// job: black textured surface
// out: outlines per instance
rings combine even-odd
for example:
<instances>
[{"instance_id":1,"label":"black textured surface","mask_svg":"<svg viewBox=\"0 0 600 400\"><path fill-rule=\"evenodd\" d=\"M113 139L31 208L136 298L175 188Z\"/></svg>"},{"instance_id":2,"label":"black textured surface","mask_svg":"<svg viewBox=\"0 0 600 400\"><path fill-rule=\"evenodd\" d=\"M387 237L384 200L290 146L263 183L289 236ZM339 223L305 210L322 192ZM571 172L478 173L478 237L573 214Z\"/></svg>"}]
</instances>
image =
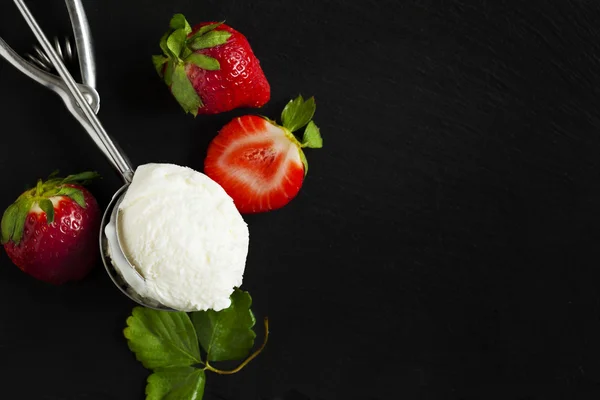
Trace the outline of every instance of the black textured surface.
<instances>
[{"instance_id":1,"label":"black textured surface","mask_svg":"<svg viewBox=\"0 0 600 400\"><path fill-rule=\"evenodd\" d=\"M270 316L272 335L266 351L237 376L208 377L206 399L250 400L263 399L484 399L598 398L600 342L599 233L600 171L600 5L592 1L276 1L149 1L85 0L96 44L102 122L135 163L172 162L201 169L207 144L228 120L249 110L195 119L184 115L156 76L150 61L172 13L181 11L193 22L224 19L248 37L272 86L272 101L260 112L275 118L287 100L299 93L317 96L316 118L325 139L325 149L306 152L311 169L299 197L281 211L249 217L251 245L244 287L252 293L257 317ZM10 399L142 399L147 372L131 355L120 332L133 304L121 295L100 267L83 283L56 288L42 284L19 272L2 252L0 259L0 349L3 386L18 394ZM106 177L92 188L103 206L120 184L105 160L56 97L0 61L0 101L3 121L0 163L3 172L0 206L8 206L25 185L59 167L65 173L96 169ZM35 41L10 1L0 8L0 35L21 52L28 50ZM48 34L68 32L68 20L61 1L28 1Z\"/></svg>"}]
</instances>

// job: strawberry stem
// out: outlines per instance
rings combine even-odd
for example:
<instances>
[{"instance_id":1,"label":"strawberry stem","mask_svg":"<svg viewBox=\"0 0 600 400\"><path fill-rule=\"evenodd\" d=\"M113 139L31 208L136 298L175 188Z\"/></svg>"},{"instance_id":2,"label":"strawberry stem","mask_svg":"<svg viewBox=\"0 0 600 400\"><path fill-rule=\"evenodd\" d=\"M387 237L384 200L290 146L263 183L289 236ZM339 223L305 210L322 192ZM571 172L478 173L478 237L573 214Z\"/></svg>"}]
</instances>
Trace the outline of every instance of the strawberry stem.
<instances>
[{"instance_id":1,"label":"strawberry stem","mask_svg":"<svg viewBox=\"0 0 600 400\"><path fill-rule=\"evenodd\" d=\"M264 319L264 326L265 332L264 339L262 345L236 368L232 370L221 370L217 369L210 365L208 358L208 355L206 361L204 370L208 370L221 375L229 375L234 374L238 372L244 368L247 364L255 358L262 352L266 345L268 340L269 334L269 326L268 319L266 316Z\"/></svg>"}]
</instances>

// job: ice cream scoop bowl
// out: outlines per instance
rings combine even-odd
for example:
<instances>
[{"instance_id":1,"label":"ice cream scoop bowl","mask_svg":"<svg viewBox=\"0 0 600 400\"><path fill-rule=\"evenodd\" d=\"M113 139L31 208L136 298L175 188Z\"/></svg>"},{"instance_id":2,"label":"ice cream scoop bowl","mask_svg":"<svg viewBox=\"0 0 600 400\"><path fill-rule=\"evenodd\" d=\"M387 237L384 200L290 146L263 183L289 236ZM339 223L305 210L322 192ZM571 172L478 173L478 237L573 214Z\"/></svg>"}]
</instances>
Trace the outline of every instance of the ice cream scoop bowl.
<instances>
[{"instance_id":1,"label":"ice cream scoop bowl","mask_svg":"<svg viewBox=\"0 0 600 400\"><path fill-rule=\"evenodd\" d=\"M128 297L142 306L164 311L177 311L163 305L156 301L143 295L146 283L144 278L135 268L128 259L123 250L119 226L119 206L123 199L129 187L129 183L127 183L117 191L112 198L106 209L101 222L100 241L100 249L104 266L109 276L115 285Z\"/></svg>"},{"instance_id":2,"label":"ice cream scoop bowl","mask_svg":"<svg viewBox=\"0 0 600 400\"><path fill-rule=\"evenodd\" d=\"M145 307L167 311L176 311L153 300L143 297L145 283L145 279L129 261L121 245L119 225L119 204L123 199L133 179L134 170L127 158L119 149L106 132L91 106L57 53L50 43L31 13L22 0L14 0L14 2L58 73L63 79L68 91L76 102L78 109L70 110L84 128L89 135L119 173L125 183L113 196L103 216L100 234L100 251L104 265L111 279L120 290L133 301Z\"/></svg>"}]
</instances>

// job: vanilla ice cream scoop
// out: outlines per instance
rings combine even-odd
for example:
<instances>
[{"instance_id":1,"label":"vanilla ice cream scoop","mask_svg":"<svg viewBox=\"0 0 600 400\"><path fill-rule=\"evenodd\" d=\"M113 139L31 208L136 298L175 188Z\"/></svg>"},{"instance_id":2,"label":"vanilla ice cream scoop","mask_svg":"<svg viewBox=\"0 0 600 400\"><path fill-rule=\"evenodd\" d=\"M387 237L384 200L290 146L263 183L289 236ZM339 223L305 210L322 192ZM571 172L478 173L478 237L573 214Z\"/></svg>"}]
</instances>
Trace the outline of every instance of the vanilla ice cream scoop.
<instances>
[{"instance_id":1,"label":"vanilla ice cream scoop","mask_svg":"<svg viewBox=\"0 0 600 400\"><path fill-rule=\"evenodd\" d=\"M221 186L207 176L190 168L169 164L145 164L136 169L132 182L118 208L118 233L122 250L127 260L112 259L112 263L132 289L142 296L176 310L193 311L212 309L218 311L229 307L231 292L242 283L249 243L248 227L231 199ZM132 276L131 265L142 276L143 280ZM107 225L106 234L114 234Z\"/></svg>"}]
</instances>

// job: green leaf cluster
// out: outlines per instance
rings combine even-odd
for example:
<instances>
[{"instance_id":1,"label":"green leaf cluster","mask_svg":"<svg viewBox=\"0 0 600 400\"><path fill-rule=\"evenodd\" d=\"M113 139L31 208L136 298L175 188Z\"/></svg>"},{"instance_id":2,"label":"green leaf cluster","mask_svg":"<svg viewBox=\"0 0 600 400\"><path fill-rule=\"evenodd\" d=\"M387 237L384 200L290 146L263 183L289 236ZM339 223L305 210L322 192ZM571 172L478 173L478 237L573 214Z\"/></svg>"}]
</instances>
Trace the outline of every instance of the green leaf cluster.
<instances>
[{"instance_id":1,"label":"green leaf cluster","mask_svg":"<svg viewBox=\"0 0 600 400\"><path fill-rule=\"evenodd\" d=\"M186 112L197 116L198 109L202 107L203 103L187 75L187 66L191 64L206 70L220 70L220 63L214 58L198 52L200 50L214 47L226 43L232 34L224 30L216 30L223 22L203 26L192 35L193 30L183 14L175 14L170 21L169 30L161 37L160 47L164 54L152 56L152 60L157 72L170 88L173 95Z\"/></svg>"},{"instance_id":2,"label":"green leaf cluster","mask_svg":"<svg viewBox=\"0 0 600 400\"><path fill-rule=\"evenodd\" d=\"M241 360L248 355L254 344L256 335L253 329L256 321L251 309L252 299L248 292L236 289L231 296L231 304L229 308L216 312L212 310L190 313L161 311L140 307L134 308L132 314L127 320L124 332L129 348L146 368L153 371L147 380L146 393L148 400L174 399L181 400L201 400L204 392L207 370L220 374L229 374L238 372L264 348L268 335L268 327L266 323L265 343L233 371L222 371L212 366L209 362Z\"/></svg>"},{"instance_id":3,"label":"green leaf cluster","mask_svg":"<svg viewBox=\"0 0 600 400\"><path fill-rule=\"evenodd\" d=\"M300 94L297 98L290 100L282 112L281 117L283 127L289 131L291 138L297 141L293 133L305 127L300 146L302 148L323 148L323 140L318 127L312 120L316 110L316 104L313 96L306 100ZM308 171L308 163L304 153L300 148L300 155L304 166L305 176Z\"/></svg>"},{"instance_id":4,"label":"green leaf cluster","mask_svg":"<svg viewBox=\"0 0 600 400\"><path fill-rule=\"evenodd\" d=\"M86 208L86 205L83 193L80 189L71 185L84 185L101 176L97 172L89 171L72 175L62 178L57 176L60 171L55 171L50 175L46 181L39 179L35 187L27 190L18 197L16 201L5 210L0 223L0 243L4 244L11 241L17 246L20 242L24 233L24 227L26 219L32 209L36 204L45 213L47 222L49 224L53 223L55 218L54 206L50 198L58 196L64 196L68 197L75 202L82 208Z\"/></svg>"}]
</instances>

